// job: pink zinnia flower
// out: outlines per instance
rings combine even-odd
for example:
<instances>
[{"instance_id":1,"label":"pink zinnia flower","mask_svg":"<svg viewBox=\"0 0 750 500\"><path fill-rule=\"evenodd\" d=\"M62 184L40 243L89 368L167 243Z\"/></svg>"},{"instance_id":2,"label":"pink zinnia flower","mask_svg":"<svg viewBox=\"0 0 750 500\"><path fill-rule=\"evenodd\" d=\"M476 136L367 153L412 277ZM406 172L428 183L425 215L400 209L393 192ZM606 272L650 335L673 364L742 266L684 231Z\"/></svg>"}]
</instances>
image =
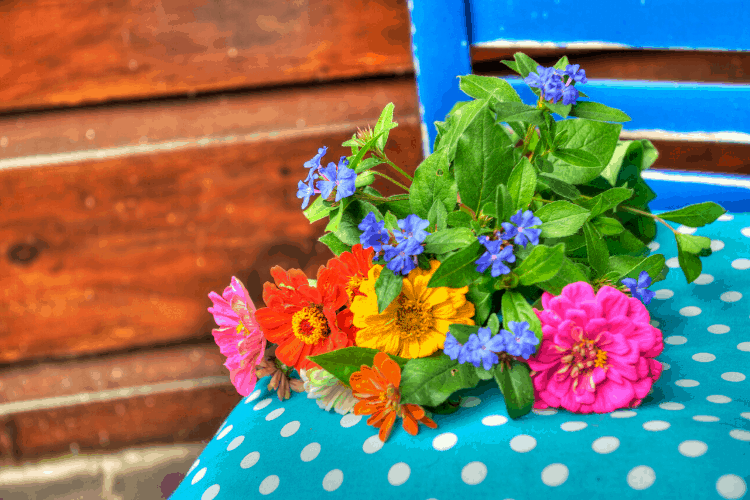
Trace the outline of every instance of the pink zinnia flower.
<instances>
[{"instance_id":1,"label":"pink zinnia flower","mask_svg":"<svg viewBox=\"0 0 750 500\"><path fill-rule=\"evenodd\" d=\"M255 318L256 309L244 285L237 278L232 277L231 284L223 291L223 297L214 292L210 292L209 297L213 303L213 307L209 307L208 311L212 314L219 328L212 330L215 341L219 347L222 354L226 356L227 360L224 364L230 371L230 378L233 384L241 395L246 396L253 391L257 381L256 368L262 360L266 345L266 340Z\"/></svg>"},{"instance_id":2,"label":"pink zinnia flower","mask_svg":"<svg viewBox=\"0 0 750 500\"><path fill-rule=\"evenodd\" d=\"M542 298L543 311L534 310L542 323L543 339L540 350L528 360L535 391L535 408L562 407L572 412L589 413L606 413L622 408L638 406L661 374L662 364L654 359L663 351L662 332L651 325L649 313L642 302L608 286L604 286L595 294L591 285L583 281L567 285L558 297L545 292Z\"/></svg>"}]
</instances>

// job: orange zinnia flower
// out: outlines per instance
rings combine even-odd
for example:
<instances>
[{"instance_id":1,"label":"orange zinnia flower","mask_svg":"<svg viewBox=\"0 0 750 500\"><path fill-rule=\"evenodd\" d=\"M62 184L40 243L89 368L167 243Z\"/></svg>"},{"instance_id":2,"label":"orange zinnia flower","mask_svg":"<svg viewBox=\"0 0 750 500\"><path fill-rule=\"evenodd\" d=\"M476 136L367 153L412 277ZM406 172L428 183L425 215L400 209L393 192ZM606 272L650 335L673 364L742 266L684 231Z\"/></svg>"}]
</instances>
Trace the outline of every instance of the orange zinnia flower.
<instances>
[{"instance_id":1,"label":"orange zinnia flower","mask_svg":"<svg viewBox=\"0 0 750 500\"><path fill-rule=\"evenodd\" d=\"M403 428L412 435L416 435L418 431L418 421L433 429L437 427L436 423L425 415L423 408L415 404L401 404L399 386L401 377L400 366L385 353L379 351L375 356L372 368L362 364L360 371L354 372L350 377L350 383L354 397L359 400L353 408L353 413L357 415L371 415L366 424L379 428L379 437L382 442L386 441L390 434L397 416L401 417Z\"/></svg>"},{"instance_id":2,"label":"orange zinnia flower","mask_svg":"<svg viewBox=\"0 0 750 500\"><path fill-rule=\"evenodd\" d=\"M264 283L263 298L268 307L256 310L255 317L267 340L278 345L275 355L281 362L298 370L319 367L306 357L325 353L353 345L357 329L352 326L352 314L348 308L336 312L347 304L347 296L343 287L336 282L335 272L322 266L318 272L317 286L311 286L302 270L294 269L285 272L279 265L270 270L276 284Z\"/></svg>"},{"instance_id":3,"label":"orange zinnia flower","mask_svg":"<svg viewBox=\"0 0 750 500\"><path fill-rule=\"evenodd\" d=\"M357 244L352 247L352 252L342 252L338 257L331 259L327 262L327 268L334 270L336 279L345 289L349 300L347 305L350 305L356 295L363 295L359 289L361 283L366 280L370 269L373 265L374 250L371 246L364 250L361 244Z\"/></svg>"}]
</instances>

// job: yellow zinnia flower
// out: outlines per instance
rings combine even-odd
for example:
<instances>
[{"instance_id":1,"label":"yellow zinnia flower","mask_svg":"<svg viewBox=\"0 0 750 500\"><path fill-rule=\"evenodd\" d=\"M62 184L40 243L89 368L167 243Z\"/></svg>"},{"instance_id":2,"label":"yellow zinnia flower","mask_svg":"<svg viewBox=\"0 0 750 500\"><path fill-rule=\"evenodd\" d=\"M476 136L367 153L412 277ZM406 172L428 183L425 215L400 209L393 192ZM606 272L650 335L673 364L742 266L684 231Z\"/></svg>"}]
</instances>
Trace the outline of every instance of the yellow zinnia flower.
<instances>
[{"instance_id":1,"label":"yellow zinnia flower","mask_svg":"<svg viewBox=\"0 0 750 500\"><path fill-rule=\"evenodd\" d=\"M356 345L370 348L407 358L426 357L443 348L446 335L451 324L473 325L474 305L465 298L469 286L454 289L446 287L428 288L427 284L441 263L433 259L430 271L418 268L414 269L403 280L402 292L380 315L378 311L375 284L384 266L376 265L369 270L367 278L360 284L360 295L355 297L350 308L353 314L353 323L359 330L356 335Z\"/></svg>"}]
</instances>

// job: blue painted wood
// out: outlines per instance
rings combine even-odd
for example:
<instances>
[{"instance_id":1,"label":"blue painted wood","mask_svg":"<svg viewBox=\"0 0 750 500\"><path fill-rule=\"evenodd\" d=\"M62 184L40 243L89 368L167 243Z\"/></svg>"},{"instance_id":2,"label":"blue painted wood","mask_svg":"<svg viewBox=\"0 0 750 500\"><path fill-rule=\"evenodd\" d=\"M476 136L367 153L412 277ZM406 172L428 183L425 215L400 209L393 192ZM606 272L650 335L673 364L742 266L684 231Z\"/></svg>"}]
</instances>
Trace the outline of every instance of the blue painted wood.
<instances>
[{"instance_id":1,"label":"blue painted wood","mask_svg":"<svg viewBox=\"0 0 750 500\"><path fill-rule=\"evenodd\" d=\"M459 90L457 76L471 73L471 68L465 0L409 0L409 7L412 24L412 46L423 127L423 143L426 156L431 150L436 134L434 121L442 120L456 102L463 99L465 95Z\"/></svg>"},{"instance_id":2,"label":"blue painted wood","mask_svg":"<svg viewBox=\"0 0 750 500\"><path fill-rule=\"evenodd\" d=\"M685 83L637 81L589 80L587 84L577 84L578 88L586 93L589 97L581 100L590 100L623 110L631 117L632 121L625 123L624 130L662 130L679 133L702 132L712 133L730 131L750 134L750 85ZM535 104L537 98L520 77L507 79L527 104Z\"/></svg>"},{"instance_id":3,"label":"blue painted wood","mask_svg":"<svg viewBox=\"0 0 750 500\"><path fill-rule=\"evenodd\" d=\"M649 205L650 209L656 211L675 210L686 205L711 201L717 202L730 212L750 212L750 179L738 176L652 170L644 171L643 176L646 182L658 195Z\"/></svg>"},{"instance_id":4,"label":"blue painted wood","mask_svg":"<svg viewBox=\"0 0 750 500\"><path fill-rule=\"evenodd\" d=\"M473 44L498 40L530 40L560 44L584 41L595 41L620 44L641 48L685 48L723 50L750 50L750 9L746 0L625 0L609 2L597 0L471 0L471 40Z\"/></svg>"}]
</instances>

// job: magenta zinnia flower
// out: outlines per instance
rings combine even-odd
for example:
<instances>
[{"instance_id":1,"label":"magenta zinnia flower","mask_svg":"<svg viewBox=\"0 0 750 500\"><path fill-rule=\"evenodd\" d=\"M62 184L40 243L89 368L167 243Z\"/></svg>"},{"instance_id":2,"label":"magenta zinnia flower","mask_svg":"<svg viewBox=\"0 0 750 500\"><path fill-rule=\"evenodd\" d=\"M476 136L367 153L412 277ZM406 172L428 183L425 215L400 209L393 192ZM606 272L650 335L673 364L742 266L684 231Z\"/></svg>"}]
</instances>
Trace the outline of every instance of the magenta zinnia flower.
<instances>
[{"instance_id":1,"label":"magenta zinnia flower","mask_svg":"<svg viewBox=\"0 0 750 500\"><path fill-rule=\"evenodd\" d=\"M257 381L256 368L262 360L266 345L266 340L255 318L256 309L244 285L237 278L232 277L231 284L223 291L223 297L214 292L210 292L209 297L213 303L213 307L209 307L208 311L212 314L219 328L212 330L215 341L219 347L222 354L226 356L227 360L224 364L230 371L230 378L233 384L241 395L246 396L253 391Z\"/></svg>"},{"instance_id":2,"label":"magenta zinnia flower","mask_svg":"<svg viewBox=\"0 0 750 500\"><path fill-rule=\"evenodd\" d=\"M662 332L650 325L649 313L641 302L609 286L604 286L595 294L591 285L583 281L567 285L558 297L545 292L542 298L543 311L534 310L542 323L543 339L539 352L528 359L535 391L535 408L562 407L572 412L589 413L606 413L622 408L638 407L662 372L662 364L654 359L663 351Z\"/></svg>"}]
</instances>

